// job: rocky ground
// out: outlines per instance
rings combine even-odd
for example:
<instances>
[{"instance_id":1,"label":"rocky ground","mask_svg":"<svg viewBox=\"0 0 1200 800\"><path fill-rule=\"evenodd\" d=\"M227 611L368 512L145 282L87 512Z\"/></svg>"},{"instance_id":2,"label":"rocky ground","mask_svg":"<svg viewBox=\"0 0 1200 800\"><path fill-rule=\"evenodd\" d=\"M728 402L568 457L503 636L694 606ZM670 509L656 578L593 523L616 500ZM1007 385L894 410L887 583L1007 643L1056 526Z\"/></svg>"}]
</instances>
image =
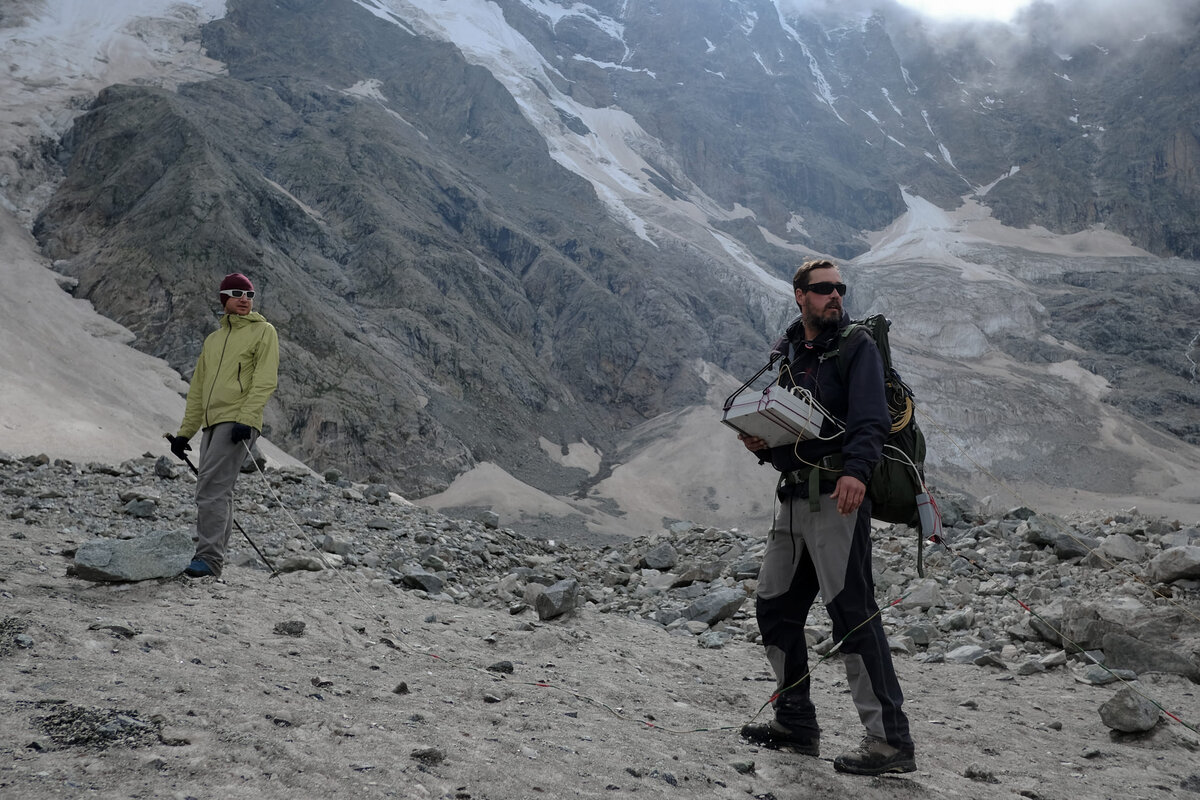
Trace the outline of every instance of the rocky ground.
<instances>
[{"instance_id":1,"label":"rocky ground","mask_svg":"<svg viewBox=\"0 0 1200 800\"><path fill-rule=\"evenodd\" d=\"M0 795L32 800L69 797L396 797L487 798L651 796L655 797L1148 798L1200 795L1200 533L1194 522L1091 512L1063 519L1020 509L986 518L962 498L942 497L948 547L926 546L924 578L918 574L914 532L888 527L876 532L876 583L919 749L916 774L871 779L837 774L829 762L861 735L835 654L813 667L814 694L824 729L820 760L752 748L736 732L763 709L773 686L757 637L752 596L763 539L760 530L721 530L684 522L653 536L600 548L529 538L487 516L455 520L408 504L386 490L291 468L244 475L238 490L237 520L280 573L273 576L238 532L222 579L88 580L85 553L167 532L191 532L193 479L183 466L149 456L114 466L0 457ZM815 612L809 626L816 653L832 652L827 618Z\"/></svg>"}]
</instances>

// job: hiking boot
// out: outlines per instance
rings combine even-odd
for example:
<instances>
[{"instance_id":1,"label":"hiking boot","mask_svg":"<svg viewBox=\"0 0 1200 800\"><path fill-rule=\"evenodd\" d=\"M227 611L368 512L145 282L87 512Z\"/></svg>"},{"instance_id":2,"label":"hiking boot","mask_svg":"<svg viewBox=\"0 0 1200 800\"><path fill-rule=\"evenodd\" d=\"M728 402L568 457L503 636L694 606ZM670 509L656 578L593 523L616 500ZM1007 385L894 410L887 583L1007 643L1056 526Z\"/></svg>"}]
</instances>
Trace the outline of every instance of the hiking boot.
<instances>
[{"instance_id":1,"label":"hiking boot","mask_svg":"<svg viewBox=\"0 0 1200 800\"><path fill-rule=\"evenodd\" d=\"M185 569L184 573L186 576L195 578L200 577L217 576L217 573L204 561L200 559L193 559Z\"/></svg>"},{"instance_id":2,"label":"hiking boot","mask_svg":"<svg viewBox=\"0 0 1200 800\"><path fill-rule=\"evenodd\" d=\"M857 747L838 756L834 760L835 771L861 775L878 775L886 773L903 773L912 772L916 770L914 750L894 747L881 739L869 735L864 737Z\"/></svg>"},{"instance_id":3,"label":"hiking boot","mask_svg":"<svg viewBox=\"0 0 1200 800\"><path fill-rule=\"evenodd\" d=\"M819 753L819 736L795 732L774 720L765 723L745 725L740 732L742 738L751 743L772 749L788 750L803 755L817 757Z\"/></svg>"}]
</instances>

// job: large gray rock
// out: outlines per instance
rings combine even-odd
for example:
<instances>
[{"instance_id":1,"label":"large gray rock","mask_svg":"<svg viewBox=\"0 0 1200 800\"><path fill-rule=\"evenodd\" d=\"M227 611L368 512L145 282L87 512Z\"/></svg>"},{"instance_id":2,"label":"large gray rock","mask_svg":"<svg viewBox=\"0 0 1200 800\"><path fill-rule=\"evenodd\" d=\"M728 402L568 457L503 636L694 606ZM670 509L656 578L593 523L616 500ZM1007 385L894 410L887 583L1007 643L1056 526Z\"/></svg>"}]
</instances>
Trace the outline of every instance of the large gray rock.
<instances>
[{"instance_id":1,"label":"large gray rock","mask_svg":"<svg viewBox=\"0 0 1200 800\"><path fill-rule=\"evenodd\" d=\"M673 585L677 587L687 586L697 582L709 582L719 577L724 570L725 564L719 561L715 561L704 564L694 565L683 570L675 579Z\"/></svg>"},{"instance_id":2,"label":"large gray rock","mask_svg":"<svg viewBox=\"0 0 1200 800\"><path fill-rule=\"evenodd\" d=\"M572 577L558 582L546 588L537 595L534 604L540 620L552 619L568 613L574 609L579 591L579 582Z\"/></svg>"},{"instance_id":3,"label":"large gray rock","mask_svg":"<svg viewBox=\"0 0 1200 800\"><path fill-rule=\"evenodd\" d=\"M1105 656L1105 664L1111 668L1132 670L1140 675L1149 672L1161 672L1181 675L1196 683L1200 683L1200 666L1193 660L1181 653L1121 633L1110 633L1103 637L1103 649Z\"/></svg>"},{"instance_id":4,"label":"large gray rock","mask_svg":"<svg viewBox=\"0 0 1200 800\"><path fill-rule=\"evenodd\" d=\"M973 664L979 659L986 655L987 651L983 648L977 645L963 645L945 654L945 659L948 663L969 664Z\"/></svg>"},{"instance_id":5,"label":"large gray rock","mask_svg":"<svg viewBox=\"0 0 1200 800\"><path fill-rule=\"evenodd\" d=\"M1125 732L1143 732L1152 729L1160 720L1160 710L1154 703L1139 694L1130 686L1125 686L1099 708L1099 714L1105 725L1114 730Z\"/></svg>"},{"instance_id":6,"label":"large gray rock","mask_svg":"<svg viewBox=\"0 0 1200 800\"><path fill-rule=\"evenodd\" d=\"M1149 566L1149 575L1152 580L1165 583L1188 578L1200 578L1200 546L1188 545L1169 549L1152 559Z\"/></svg>"},{"instance_id":7,"label":"large gray rock","mask_svg":"<svg viewBox=\"0 0 1200 800\"><path fill-rule=\"evenodd\" d=\"M128 540L96 539L83 544L76 552L74 566L76 575L87 580L100 581L137 581L170 577L180 574L192 559L195 549L190 534L179 531L161 531Z\"/></svg>"},{"instance_id":8,"label":"large gray rock","mask_svg":"<svg viewBox=\"0 0 1200 800\"><path fill-rule=\"evenodd\" d=\"M441 592L444 586L444 581L435 574L421 567L410 566L401 573L400 583L405 586L425 591L431 594L437 594Z\"/></svg>"},{"instance_id":9,"label":"large gray rock","mask_svg":"<svg viewBox=\"0 0 1200 800\"><path fill-rule=\"evenodd\" d=\"M676 566L678 559L677 552L670 542L662 542L645 553L640 562L639 566L663 571L667 571Z\"/></svg>"},{"instance_id":10,"label":"large gray rock","mask_svg":"<svg viewBox=\"0 0 1200 800\"><path fill-rule=\"evenodd\" d=\"M693 602L684 610L684 617L689 620L702 622L711 626L717 622L728 618L738 611L747 598L746 593L740 589L728 588L722 588Z\"/></svg>"},{"instance_id":11,"label":"large gray rock","mask_svg":"<svg viewBox=\"0 0 1200 800\"><path fill-rule=\"evenodd\" d=\"M1099 553L1111 559L1140 562L1147 556L1147 547L1128 535L1123 533L1118 533L1104 538L1098 549Z\"/></svg>"},{"instance_id":12,"label":"large gray rock","mask_svg":"<svg viewBox=\"0 0 1200 800\"><path fill-rule=\"evenodd\" d=\"M945 607L946 603L942 595L938 582L931 578L919 581L913 585L900 604L901 608L927 610L931 608Z\"/></svg>"}]
</instances>

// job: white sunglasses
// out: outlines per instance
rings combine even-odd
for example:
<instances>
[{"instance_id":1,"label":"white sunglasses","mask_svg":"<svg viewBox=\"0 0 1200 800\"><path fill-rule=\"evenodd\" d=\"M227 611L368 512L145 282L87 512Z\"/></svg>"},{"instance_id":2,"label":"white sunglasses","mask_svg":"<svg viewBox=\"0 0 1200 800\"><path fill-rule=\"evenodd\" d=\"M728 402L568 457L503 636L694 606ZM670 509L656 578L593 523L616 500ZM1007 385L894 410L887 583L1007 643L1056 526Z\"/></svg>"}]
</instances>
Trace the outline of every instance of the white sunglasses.
<instances>
[{"instance_id":1,"label":"white sunglasses","mask_svg":"<svg viewBox=\"0 0 1200 800\"><path fill-rule=\"evenodd\" d=\"M255 295L255 290L228 289L220 290L220 294L238 298L244 296L252 300Z\"/></svg>"}]
</instances>

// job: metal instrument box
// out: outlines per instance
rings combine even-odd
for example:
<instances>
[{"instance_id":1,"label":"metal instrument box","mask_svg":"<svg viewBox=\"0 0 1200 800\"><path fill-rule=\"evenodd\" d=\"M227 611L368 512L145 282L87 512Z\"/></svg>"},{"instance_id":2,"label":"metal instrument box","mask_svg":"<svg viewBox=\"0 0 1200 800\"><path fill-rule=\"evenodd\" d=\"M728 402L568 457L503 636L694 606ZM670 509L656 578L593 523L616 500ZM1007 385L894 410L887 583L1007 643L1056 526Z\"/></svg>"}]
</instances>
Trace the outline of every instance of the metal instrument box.
<instances>
[{"instance_id":1,"label":"metal instrument box","mask_svg":"<svg viewBox=\"0 0 1200 800\"><path fill-rule=\"evenodd\" d=\"M773 385L760 393L745 392L734 398L733 402L725 409L722 422L744 434L764 439L771 447L794 444L799 440L819 437L824 417L805 397L777 385Z\"/></svg>"}]
</instances>

